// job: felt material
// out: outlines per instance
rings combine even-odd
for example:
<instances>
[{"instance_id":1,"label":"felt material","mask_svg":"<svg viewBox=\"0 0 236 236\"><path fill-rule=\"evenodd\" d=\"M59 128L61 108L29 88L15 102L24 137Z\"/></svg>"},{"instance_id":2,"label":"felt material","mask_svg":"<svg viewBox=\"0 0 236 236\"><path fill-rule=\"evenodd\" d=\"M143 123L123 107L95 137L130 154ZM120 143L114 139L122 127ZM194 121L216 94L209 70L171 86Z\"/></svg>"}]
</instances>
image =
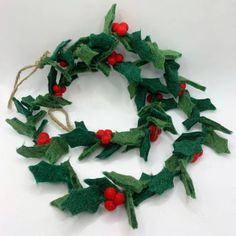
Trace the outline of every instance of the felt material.
<instances>
[{"instance_id":1,"label":"felt material","mask_svg":"<svg viewBox=\"0 0 236 236\"><path fill-rule=\"evenodd\" d=\"M35 110L39 110L40 108L40 107L34 104L35 99L30 95L29 96L23 97L22 97L21 101L22 105L23 105L28 108L28 109L32 111Z\"/></svg>"},{"instance_id":2,"label":"felt material","mask_svg":"<svg viewBox=\"0 0 236 236\"><path fill-rule=\"evenodd\" d=\"M37 105L50 108L62 108L64 106L72 104L70 103L72 102L68 101L65 99L61 97L57 97L49 94L47 94L43 96L41 95L38 96L35 101L34 104Z\"/></svg>"},{"instance_id":3,"label":"felt material","mask_svg":"<svg viewBox=\"0 0 236 236\"><path fill-rule=\"evenodd\" d=\"M83 152L81 154L80 153L79 160L82 160L86 158L96 151L101 145L100 141L98 141L98 142L88 147L84 148Z\"/></svg>"},{"instance_id":4,"label":"felt material","mask_svg":"<svg viewBox=\"0 0 236 236\"><path fill-rule=\"evenodd\" d=\"M147 161L149 152L151 146L150 141L150 133L149 129L145 129L144 131L145 135L141 143L140 148L140 157L141 157L146 161Z\"/></svg>"},{"instance_id":5,"label":"felt material","mask_svg":"<svg viewBox=\"0 0 236 236\"><path fill-rule=\"evenodd\" d=\"M101 62L97 63L97 65L98 70L100 70L104 75L108 77L110 73L111 69L111 67L105 63L104 62Z\"/></svg>"},{"instance_id":6,"label":"felt material","mask_svg":"<svg viewBox=\"0 0 236 236\"><path fill-rule=\"evenodd\" d=\"M164 93L168 93L168 90L166 86L162 84L159 78L151 79L149 79L145 78L141 83L142 86L148 90L148 92L156 94L155 93L161 92Z\"/></svg>"},{"instance_id":7,"label":"felt material","mask_svg":"<svg viewBox=\"0 0 236 236\"><path fill-rule=\"evenodd\" d=\"M164 76L167 86L168 89L171 94L173 94L174 97L177 97L178 94L180 89L179 86L179 81L178 83L179 78L178 74L179 64L177 63L173 60L166 60L165 63L165 72Z\"/></svg>"},{"instance_id":8,"label":"felt material","mask_svg":"<svg viewBox=\"0 0 236 236\"><path fill-rule=\"evenodd\" d=\"M71 148L77 147L80 146L90 146L98 142L99 140L96 136L94 132L89 131L83 128L77 127L79 128L76 128L72 131L65 134L62 134L61 136L68 144Z\"/></svg>"},{"instance_id":9,"label":"felt material","mask_svg":"<svg viewBox=\"0 0 236 236\"><path fill-rule=\"evenodd\" d=\"M208 127L209 129L209 127L215 130L217 130L227 134L231 134L233 132L231 131L218 123L210 119L203 116L201 117L200 118L200 123L201 123Z\"/></svg>"},{"instance_id":10,"label":"felt material","mask_svg":"<svg viewBox=\"0 0 236 236\"><path fill-rule=\"evenodd\" d=\"M153 117L147 117L147 119L148 123L152 123L158 127L160 128L164 128L171 127L171 123L167 121L164 121L160 119Z\"/></svg>"},{"instance_id":11,"label":"felt material","mask_svg":"<svg viewBox=\"0 0 236 236\"><path fill-rule=\"evenodd\" d=\"M129 34L126 35L121 37L116 34L114 34L114 35L124 47L127 51L135 53L135 52L131 45L130 37L128 36Z\"/></svg>"},{"instance_id":12,"label":"felt material","mask_svg":"<svg viewBox=\"0 0 236 236\"><path fill-rule=\"evenodd\" d=\"M189 92L186 90L185 90L182 96L179 97L178 105L178 109L179 108L189 117L190 117L193 109L195 105L191 100L191 98Z\"/></svg>"},{"instance_id":13,"label":"felt material","mask_svg":"<svg viewBox=\"0 0 236 236\"><path fill-rule=\"evenodd\" d=\"M175 100L172 98L168 98L170 99L165 99L161 100L160 105L161 103L161 107L164 108L162 109L166 111L177 108L177 104Z\"/></svg>"},{"instance_id":14,"label":"felt material","mask_svg":"<svg viewBox=\"0 0 236 236\"><path fill-rule=\"evenodd\" d=\"M209 98L205 99L196 99L191 97L191 100L196 106L199 110L201 112L209 110L216 110L216 107L212 104L210 99Z\"/></svg>"},{"instance_id":15,"label":"felt material","mask_svg":"<svg viewBox=\"0 0 236 236\"><path fill-rule=\"evenodd\" d=\"M228 146L228 140L220 136L213 131L208 131L206 135L206 137L204 141L204 145L208 146L218 153L230 153Z\"/></svg>"},{"instance_id":16,"label":"felt material","mask_svg":"<svg viewBox=\"0 0 236 236\"><path fill-rule=\"evenodd\" d=\"M30 147L28 147L24 145L17 149L17 153L27 158L41 158L45 157L46 153L47 149L48 151L49 144L44 144L46 145L37 145Z\"/></svg>"},{"instance_id":17,"label":"felt material","mask_svg":"<svg viewBox=\"0 0 236 236\"><path fill-rule=\"evenodd\" d=\"M135 102L138 112L143 106L144 108L146 100L147 92L145 89L140 88L140 85L137 89L135 97Z\"/></svg>"},{"instance_id":18,"label":"felt material","mask_svg":"<svg viewBox=\"0 0 236 236\"><path fill-rule=\"evenodd\" d=\"M103 31L105 32L103 33L110 34L113 32L111 30L112 24L115 18L116 4L113 4L109 10L105 17L104 27Z\"/></svg>"},{"instance_id":19,"label":"felt material","mask_svg":"<svg viewBox=\"0 0 236 236\"><path fill-rule=\"evenodd\" d=\"M129 83L135 82L139 82L142 81L141 74L141 72L140 68L135 65L131 62L120 62L122 63L117 63L114 65L114 69L126 77Z\"/></svg>"},{"instance_id":20,"label":"felt material","mask_svg":"<svg viewBox=\"0 0 236 236\"><path fill-rule=\"evenodd\" d=\"M109 144L103 147L105 148L95 157L102 160L106 159L112 155L114 153L121 148L121 145L112 143Z\"/></svg>"},{"instance_id":21,"label":"felt material","mask_svg":"<svg viewBox=\"0 0 236 236\"><path fill-rule=\"evenodd\" d=\"M53 95L54 93L53 88L52 90L54 84L55 85L57 82L57 70L52 66L51 66L48 76L47 75L48 81L48 88L49 94Z\"/></svg>"},{"instance_id":22,"label":"felt material","mask_svg":"<svg viewBox=\"0 0 236 236\"><path fill-rule=\"evenodd\" d=\"M100 178L92 179L85 179L84 182L90 186L96 186L101 190L102 194L107 187L112 187L117 188L117 186L116 186L110 181L106 178L104 177Z\"/></svg>"},{"instance_id":23,"label":"felt material","mask_svg":"<svg viewBox=\"0 0 236 236\"><path fill-rule=\"evenodd\" d=\"M98 56L98 52L94 51L85 44L82 44L75 50L74 55L78 58L79 58L89 66L91 63L93 59L97 54Z\"/></svg>"},{"instance_id":24,"label":"felt material","mask_svg":"<svg viewBox=\"0 0 236 236\"><path fill-rule=\"evenodd\" d=\"M130 226L134 229L138 228L138 223L136 217L134 206L132 194L132 192L128 191L126 191L125 194L125 208L127 213L128 219Z\"/></svg>"},{"instance_id":25,"label":"felt material","mask_svg":"<svg viewBox=\"0 0 236 236\"><path fill-rule=\"evenodd\" d=\"M181 57L182 55L182 54L176 51L172 50L161 50L161 52L164 56L166 60L175 60Z\"/></svg>"},{"instance_id":26,"label":"felt material","mask_svg":"<svg viewBox=\"0 0 236 236\"><path fill-rule=\"evenodd\" d=\"M19 134L27 136L33 138L34 134L36 131L35 127L26 123L24 123L18 119L17 118L13 118L11 119L6 119L6 121L10 126L11 124L12 128L16 130Z\"/></svg>"},{"instance_id":27,"label":"felt material","mask_svg":"<svg viewBox=\"0 0 236 236\"><path fill-rule=\"evenodd\" d=\"M34 134L33 138L35 139L33 140L36 140L38 136L42 131L43 133L43 131L45 128L48 122L48 120L44 119L41 123L38 128Z\"/></svg>"},{"instance_id":28,"label":"felt material","mask_svg":"<svg viewBox=\"0 0 236 236\"><path fill-rule=\"evenodd\" d=\"M51 57L51 59L56 61L57 60L59 55L61 54L63 50L71 41L70 39L68 40L62 41L56 48L53 53Z\"/></svg>"},{"instance_id":29,"label":"felt material","mask_svg":"<svg viewBox=\"0 0 236 236\"><path fill-rule=\"evenodd\" d=\"M34 115L28 116L27 119L27 124L31 125L35 125L39 122L46 116L47 112L42 110L38 112Z\"/></svg>"},{"instance_id":30,"label":"felt material","mask_svg":"<svg viewBox=\"0 0 236 236\"><path fill-rule=\"evenodd\" d=\"M117 185L125 189L126 190L138 193L140 193L145 186L145 183L141 181L140 181L133 177L128 175L124 175L117 173L113 171L111 172L103 172L104 175Z\"/></svg>"},{"instance_id":31,"label":"felt material","mask_svg":"<svg viewBox=\"0 0 236 236\"><path fill-rule=\"evenodd\" d=\"M200 112L198 108L196 107L198 106L194 106L191 114L190 117L183 122L182 122L186 129L188 130L198 122L199 122L200 118Z\"/></svg>"},{"instance_id":32,"label":"felt material","mask_svg":"<svg viewBox=\"0 0 236 236\"><path fill-rule=\"evenodd\" d=\"M32 115L32 111L31 111L26 107L19 101L15 98L13 96L13 101L17 110L17 112L22 114L26 117L28 117Z\"/></svg>"},{"instance_id":33,"label":"felt material","mask_svg":"<svg viewBox=\"0 0 236 236\"><path fill-rule=\"evenodd\" d=\"M193 87L202 91L205 91L206 89L206 87L199 84L195 82L185 78L181 76L179 76L179 82L181 83L185 83Z\"/></svg>"},{"instance_id":34,"label":"felt material","mask_svg":"<svg viewBox=\"0 0 236 236\"><path fill-rule=\"evenodd\" d=\"M131 98L132 100L133 96L134 98L137 93L138 87L138 83L137 82L133 82L128 85L128 89L130 96L130 100Z\"/></svg>"},{"instance_id":35,"label":"felt material","mask_svg":"<svg viewBox=\"0 0 236 236\"><path fill-rule=\"evenodd\" d=\"M67 210L68 211L73 215L75 215L83 212L94 213L98 210L99 205L104 201L104 198L100 191L97 187L94 186L82 189L74 189L67 195L62 198L56 200L51 203L52 205L57 207L63 210Z\"/></svg>"},{"instance_id":36,"label":"felt material","mask_svg":"<svg viewBox=\"0 0 236 236\"><path fill-rule=\"evenodd\" d=\"M143 130L141 129L136 128L134 129L130 129L130 131L119 132L115 132L113 135L111 142L114 143L118 144L122 146L125 145L138 145L142 142L141 141L145 134Z\"/></svg>"}]
</instances>

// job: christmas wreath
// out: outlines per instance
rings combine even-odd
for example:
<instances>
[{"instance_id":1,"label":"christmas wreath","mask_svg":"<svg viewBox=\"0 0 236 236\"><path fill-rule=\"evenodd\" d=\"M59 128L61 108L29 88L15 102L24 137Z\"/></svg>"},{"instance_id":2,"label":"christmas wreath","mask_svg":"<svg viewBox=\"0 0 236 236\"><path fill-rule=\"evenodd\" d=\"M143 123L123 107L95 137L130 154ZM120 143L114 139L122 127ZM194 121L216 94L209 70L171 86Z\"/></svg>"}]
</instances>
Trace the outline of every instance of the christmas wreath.
<instances>
[{"instance_id":1,"label":"christmas wreath","mask_svg":"<svg viewBox=\"0 0 236 236\"><path fill-rule=\"evenodd\" d=\"M64 41L57 46L51 56L47 51L35 64L22 68L18 73L8 105L10 109L12 100L18 112L25 116L26 120L22 121L17 118L7 119L7 123L13 127L18 133L32 138L34 145L29 147L24 145L17 149L17 153L27 158L43 158L44 160L35 165L29 167L37 183L45 182L56 183L65 183L68 187L68 194L51 202L52 205L64 211L68 211L74 215L83 212L95 213L101 204L109 211L113 211L117 206L124 205L131 226L136 229L138 225L135 214L135 207L145 200L155 195L159 195L174 187L173 181L177 176L183 182L187 195L195 199L195 193L193 183L186 169L187 164L196 162L203 154L202 145L206 145L219 153L229 153L228 141L219 135L216 130L230 135L231 131L214 121L201 115L203 111L216 109L209 99L198 99L191 97L186 85L205 91L205 87L178 75L179 65L176 61L182 54L172 50L161 50L155 42L148 36L143 39L140 31L129 33L128 24L124 22L118 23L114 22L116 5L114 4L106 15L103 33L95 34L80 38L73 43L69 40ZM101 72L108 77L111 70L115 70L127 79L130 98L135 100L139 118L136 127L124 132L114 132L109 129L94 131L88 130L83 121L75 122L74 127L70 122L69 117L64 107L72 103L63 97L71 83L85 72ZM60 158L69 152L70 148L84 146L83 150L79 157L79 161L92 155L98 149L103 149L95 158L100 159L106 159L119 150L125 152L135 148L139 149L140 157L147 161L151 143L156 141L161 133L167 132L177 134L171 118L167 113L170 109L180 109L186 114L187 118L183 123L187 130L198 124L203 128L199 131L191 132L181 134L173 143L173 153L165 162L163 169L155 175L142 173L139 179L114 172L103 172L104 176L96 179L85 179L86 187L81 184L69 161L57 164ZM15 99L15 95L20 85L39 69L43 68L50 65L50 70L47 77L48 83L48 92L44 95L40 95L35 98L28 96L24 97L20 100ZM47 115L67 132L51 138L45 130L48 121L45 117ZM141 73L142 66L149 63L164 75L160 78L142 78ZM139 59L132 61L126 61L125 56L116 51L118 44L123 45L126 50L137 55ZM66 126L54 116L54 111L62 111L66 118ZM25 78L20 78L22 71L31 70Z\"/></svg>"}]
</instances>

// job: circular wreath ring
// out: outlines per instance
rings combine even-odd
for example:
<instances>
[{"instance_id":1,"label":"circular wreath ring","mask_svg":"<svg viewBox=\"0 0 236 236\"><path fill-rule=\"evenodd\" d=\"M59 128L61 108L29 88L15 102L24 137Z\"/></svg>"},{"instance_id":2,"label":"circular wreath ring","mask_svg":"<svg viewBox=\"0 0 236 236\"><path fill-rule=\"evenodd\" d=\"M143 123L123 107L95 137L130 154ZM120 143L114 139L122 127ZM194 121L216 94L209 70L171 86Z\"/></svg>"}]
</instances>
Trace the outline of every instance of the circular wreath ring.
<instances>
[{"instance_id":1,"label":"circular wreath ring","mask_svg":"<svg viewBox=\"0 0 236 236\"><path fill-rule=\"evenodd\" d=\"M161 194L174 186L173 179L178 176L183 183L187 194L195 199L195 193L192 181L186 169L187 164L195 162L203 153L202 148L203 144L213 149L218 153L229 153L227 140L217 134L215 130L230 134L231 131L214 121L201 115L203 111L216 109L209 99L197 99L192 97L186 88L186 84L205 91L205 87L178 75L179 64L175 62L182 54L172 50L161 50L155 42L148 36L142 39L140 31L129 33L128 24L124 22L119 23L114 22L116 5L114 4L108 12L105 18L104 31L99 34L92 34L87 37L82 37L72 44L70 39L59 44L51 56L46 52L35 64L22 68L18 73L8 105L10 109L13 100L18 112L26 116L26 122L21 121L17 118L7 119L8 123L20 134L28 136L33 139L34 145L29 147L24 145L17 149L17 153L27 158L44 158L44 160L35 165L29 167L37 183L42 182L61 182L68 185L68 194L51 202L52 205L62 210L66 210L74 215L83 212L95 213L100 204L104 203L104 207L109 211L113 211L118 205L124 205L127 212L129 223L133 228L137 228L138 224L136 219L134 207L150 197ZM137 107L139 119L137 127L125 132L113 132L109 129L94 131L89 131L83 122L75 122L75 127L70 123L68 115L63 107L72 103L62 97L67 87L84 72L95 72L100 71L108 76L112 69L123 75L128 81L128 90ZM141 157L147 162L150 147L150 143L157 140L162 131L177 134L171 118L167 113L168 110L178 108L182 110L188 118L182 123L188 130L197 123L201 124L202 130L181 134L173 144L173 153L170 158L166 160L163 168L158 174L150 175L143 173L139 179L114 172L103 172L104 177L83 180L88 186L84 187L80 182L69 161L59 164L55 164L61 157L69 152L69 148L81 146L85 147L79 158L84 159L101 147L104 149L96 157L100 159L106 159L119 150L128 151L134 148L139 148ZM48 93L35 98L31 96L23 97L20 101L15 98L16 92L20 85L39 69L47 65L51 66L48 76ZM57 124L67 132L56 137L51 137L44 130L48 121L44 118L48 114ZM163 72L163 78L141 78L141 67L150 62L156 69ZM115 51L118 44L122 44L127 51L137 54L140 58L135 61L126 61L125 56ZM53 111L62 111L66 117L66 126L54 116ZM29 69L33 70L25 78L21 79L21 73Z\"/></svg>"}]
</instances>

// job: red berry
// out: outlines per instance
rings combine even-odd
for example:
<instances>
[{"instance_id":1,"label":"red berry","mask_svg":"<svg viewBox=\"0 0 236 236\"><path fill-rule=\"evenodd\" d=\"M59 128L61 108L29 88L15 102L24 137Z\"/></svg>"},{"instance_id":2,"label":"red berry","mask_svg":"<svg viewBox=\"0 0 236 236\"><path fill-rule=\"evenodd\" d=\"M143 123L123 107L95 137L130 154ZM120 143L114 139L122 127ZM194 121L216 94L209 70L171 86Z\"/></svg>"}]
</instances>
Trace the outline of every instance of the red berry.
<instances>
[{"instance_id":1,"label":"red berry","mask_svg":"<svg viewBox=\"0 0 236 236\"><path fill-rule=\"evenodd\" d=\"M116 32L116 30L119 25L117 22L114 22L112 25L112 31L115 32Z\"/></svg>"},{"instance_id":2,"label":"red berry","mask_svg":"<svg viewBox=\"0 0 236 236\"><path fill-rule=\"evenodd\" d=\"M152 95L150 93L147 97L147 102L151 103L152 101Z\"/></svg>"},{"instance_id":3,"label":"red berry","mask_svg":"<svg viewBox=\"0 0 236 236\"><path fill-rule=\"evenodd\" d=\"M157 140L159 136L159 131L160 133L159 128L158 128L154 125L152 124L148 126L150 133L150 141L153 142Z\"/></svg>"},{"instance_id":4,"label":"red berry","mask_svg":"<svg viewBox=\"0 0 236 236\"><path fill-rule=\"evenodd\" d=\"M186 88L186 83L181 83L180 86L181 90L187 89Z\"/></svg>"},{"instance_id":5,"label":"red berry","mask_svg":"<svg viewBox=\"0 0 236 236\"><path fill-rule=\"evenodd\" d=\"M61 96L62 96L62 92L58 93L54 93L54 96L58 96L56 97Z\"/></svg>"},{"instance_id":6,"label":"red berry","mask_svg":"<svg viewBox=\"0 0 236 236\"><path fill-rule=\"evenodd\" d=\"M101 139L101 143L105 145L109 144L112 138L112 136L110 135L103 135Z\"/></svg>"},{"instance_id":7,"label":"red berry","mask_svg":"<svg viewBox=\"0 0 236 236\"><path fill-rule=\"evenodd\" d=\"M59 63L60 66L64 68L68 66L68 63L64 60L60 60Z\"/></svg>"},{"instance_id":8,"label":"red berry","mask_svg":"<svg viewBox=\"0 0 236 236\"><path fill-rule=\"evenodd\" d=\"M112 131L110 129L106 129L105 131L104 129L104 135L108 135L112 136Z\"/></svg>"},{"instance_id":9,"label":"red berry","mask_svg":"<svg viewBox=\"0 0 236 236\"><path fill-rule=\"evenodd\" d=\"M193 156L193 158L191 162L192 163L196 162L203 154L203 149L201 152L197 153L196 152Z\"/></svg>"},{"instance_id":10,"label":"red berry","mask_svg":"<svg viewBox=\"0 0 236 236\"><path fill-rule=\"evenodd\" d=\"M157 100L160 101L163 99L163 95L160 93L158 93L157 96Z\"/></svg>"},{"instance_id":11,"label":"red berry","mask_svg":"<svg viewBox=\"0 0 236 236\"><path fill-rule=\"evenodd\" d=\"M127 23L125 22L121 22L119 25L126 28L127 32L129 28L129 27Z\"/></svg>"},{"instance_id":12,"label":"red berry","mask_svg":"<svg viewBox=\"0 0 236 236\"><path fill-rule=\"evenodd\" d=\"M109 200L105 201L104 204L105 208L109 211L112 211L116 209L116 206L113 201Z\"/></svg>"},{"instance_id":13,"label":"red berry","mask_svg":"<svg viewBox=\"0 0 236 236\"><path fill-rule=\"evenodd\" d=\"M108 64L113 65L117 64L116 63L116 57L112 55L110 55L107 59Z\"/></svg>"},{"instance_id":14,"label":"red berry","mask_svg":"<svg viewBox=\"0 0 236 236\"><path fill-rule=\"evenodd\" d=\"M61 91L61 87L59 85L55 84L54 84L52 88L53 92L56 93L60 93Z\"/></svg>"},{"instance_id":15,"label":"red berry","mask_svg":"<svg viewBox=\"0 0 236 236\"><path fill-rule=\"evenodd\" d=\"M61 88L61 93L65 93L66 91L66 87L64 86L62 87Z\"/></svg>"},{"instance_id":16,"label":"red berry","mask_svg":"<svg viewBox=\"0 0 236 236\"><path fill-rule=\"evenodd\" d=\"M48 134L49 133L43 132L41 132L38 136L36 141L38 145L42 145L45 144L50 143L50 138Z\"/></svg>"},{"instance_id":17,"label":"red berry","mask_svg":"<svg viewBox=\"0 0 236 236\"><path fill-rule=\"evenodd\" d=\"M109 187L105 189L104 194L105 199L109 200L113 200L115 197L117 193L117 192L116 188L112 187Z\"/></svg>"},{"instance_id":18,"label":"red berry","mask_svg":"<svg viewBox=\"0 0 236 236\"><path fill-rule=\"evenodd\" d=\"M116 60L116 62L120 63L121 62L125 59L124 58L122 54L116 54L115 58Z\"/></svg>"},{"instance_id":19,"label":"red berry","mask_svg":"<svg viewBox=\"0 0 236 236\"><path fill-rule=\"evenodd\" d=\"M120 192L118 192L115 196L114 201L115 205L118 205L116 206L124 204L125 200L125 196L124 193Z\"/></svg>"},{"instance_id":20,"label":"red berry","mask_svg":"<svg viewBox=\"0 0 236 236\"><path fill-rule=\"evenodd\" d=\"M119 24L116 29L116 32L118 36L122 36L121 37L126 35L127 31L128 31L127 26L126 24Z\"/></svg>"},{"instance_id":21,"label":"red berry","mask_svg":"<svg viewBox=\"0 0 236 236\"><path fill-rule=\"evenodd\" d=\"M102 138L102 137L104 134L104 130L98 130L96 133L96 137L101 138Z\"/></svg>"},{"instance_id":22,"label":"red berry","mask_svg":"<svg viewBox=\"0 0 236 236\"><path fill-rule=\"evenodd\" d=\"M184 91L185 90L180 90L178 94L179 97L183 95Z\"/></svg>"}]
</instances>

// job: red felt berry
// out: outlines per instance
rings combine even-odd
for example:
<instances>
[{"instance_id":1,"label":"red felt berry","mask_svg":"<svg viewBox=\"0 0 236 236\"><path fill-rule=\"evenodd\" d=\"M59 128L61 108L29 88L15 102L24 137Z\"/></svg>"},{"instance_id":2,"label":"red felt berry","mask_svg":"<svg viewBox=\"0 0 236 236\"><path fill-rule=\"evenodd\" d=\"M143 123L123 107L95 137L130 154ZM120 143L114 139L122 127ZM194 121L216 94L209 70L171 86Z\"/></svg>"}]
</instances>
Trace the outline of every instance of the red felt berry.
<instances>
[{"instance_id":1,"label":"red felt berry","mask_svg":"<svg viewBox=\"0 0 236 236\"><path fill-rule=\"evenodd\" d=\"M101 143L105 145L109 144L112 138L112 136L107 134L108 135L103 135L101 139Z\"/></svg>"},{"instance_id":2,"label":"red felt berry","mask_svg":"<svg viewBox=\"0 0 236 236\"><path fill-rule=\"evenodd\" d=\"M111 211L115 210L116 208L116 206L114 202L110 200L108 200L104 202L104 207L105 205L106 210Z\"/></svg>"},{"instance_id":3,"label":"red felt berry","mask_svg":"<svg viewBox=\"0 0 236 236\"><path fill-rule=\"evenodd\" d=\"M45 144L50 143L50 138L49 134L45 132L41 132L38 136L36 142L38 145L42 145Z\"/></svg>"},{"instance_id":4,"label":"red felt berry","mask_svg":"<svg viewBox=\"0 0 236 236\"><path fill-rule=\"evenodd\" d=\"M61 87L59 85L55 84L54 84L52 88L53 92L56 93L60 93L61 91Z\"/></svg>"},{"instance_id":5,"label":"red felt berry","mask_svg":"<svg viewBox=\"0 0 236 236\"><path fill-rule=\"evenodd\" d=\"M159 136L159 128L156 127L156 126L152 124L148 126L150 133L150 141L153 142L157 140Z\"/></svg>"},{"instance_id":6,"label":"red felt berry","mask_svg":"<svg viewBox=\"0 0 236 236\"><path fill-rule=\"evenodd\" d=\"M147 102L151 103L152 101L152 95L150 93L147 97Z\"/></svg>"},{"instance_id":7,"label":"red felt berry","mask_svg":"<svg viewBox=\"0 0 236 236\"><path fill-rule=\"evenodd\" d=\"M120 63L121 62L125 59L124 58L122 54L116 54L115 58L116 60L116 62Z\"/></svg>"},{"instance_id":8,"label":"red felt berry","mask_svg":"<svg viewBox=\"0 0 236 236\"><path fill-rule=\"evenodd\" d=\"M157 96L157 100L160 101L163 99L163 95L160 93L158 93Z\"/></svg>"},{"instance_id":9,"label":"red felt berry","mask_svg":"<svg viewBox=\"0 0 236 236\"><path fill-rule=\"evenodd\" d=\"M116 188L112 187L107 187L104 192L104 195L105 199L109 200L113 200L115 197L117 193L117 192Z\"/></svg>"},{"instance_id":10,"label":"red felt berry","mask_svg":"<svg viewBox=\"0 0 236 236\"><path fill-rule=\"evenodd\" d=\"M59 63L60 66L64 68L68 66L68 63L64 60L60 60Z\"/></svg>"},{"instance_id":11,"label":"red felt berry","mask_svg":"<svg viewBox=\"0 0 236 236\"><path fill-rule=\"evenodd\" d=\"M119 25L126 28L127 32L129 28L129 27L127 23L125 22L121 22Z\"/></svg>"},{"instance_id":12,"label":"red felt berry","mask_svg":"<svg viewBox=\"0 0 236 236\"><path fill-rule=\"evenodd\" d=\"M62 92L58 92L60 93L54 93L54 96L58 96L56 97L61 96L62 96Z\"/></svg>"},{"instance_id":13,"label":"red felt berry","mask_svg":"<svg viewBox=\"0 0 236 236\"><path fill-rule=\"evenodd\" d=\"M121 36L125 36L128 30L128 25L127 24L123 22L124 23L119 24L116 28L116 31L114 31L118 34L116 35L123 37Z\"/></svg>"},{"instance_id":14,"label":"red felt berry","mask_svg":"<svg viewBox=\"0 0 236 236\"><path fill-rule=\"evenodd\" d=\"M104 134L104 130L101 130L101 129L97 131L96 134L97 139L98 138L102 138L102 137Z\"/></svg>"},{"instance_id":15,"label":"red felt berry","mask_svg":"<svg viewBox=\"0 0 236 236\"><path fill-rule=\"evenodd\" d=\"M104 135L108 135L112 136L112 130L108 129L107 129L105 130L104 131Z\"/></svg>"},{"instance_id":16,"label":"red felt berry","mask_svg":"<svg viewBox=\"0 0 236 236\"><path fill-rule=\"evenodd\" d=\"M184 91L185 90L180 90L178 94L179 97L183 95Z\"/></svg>"},{"instance_id":17,"label":"red felt berry","mask_svg":"<svg viewBox=\"0 0 236 236\"><path fill-rule=\"evenodd\" d=\"M185 90L186 88L186 83L181 83L180 86L181 90Z\"/></svg>"},{"instance_id":18,"label":"red felt berry","mask_svg":"<svg viewBox=\"0 0 236 236\"><path fill-rule=\"evenodd\" d=\"M66 87L64 86L62 87L61 88L61 92L64 93L66 92Z\"/></svg>"},{"instance_id":19,"label":"red felt berry","mask_svg":"<svg viewBox=\"0 0 236 236\"><path fill-rule=\"evenodd\" d=\"M118 205L116 206L124 204L125 200L125 196L124 193L120 192L118 192L115 196L114 201L115 205Z\"/></svg>"},{"instance_id":20,"label":"red felt berry","mask_svg":"<svg viewBox=\"0 0 236 236\"><path fill-rule=\"evenodd\" d=\"M196 152L193 156L193 158L191 162L192 163L196 162L203 154L203 149L201 152L197 153Z\"/></svg>"},{"instance_id":21,"label":"red felt berry","mask_svg":"<svg viewBox=\"0 0 236 236\"><path fill-rule=\"evenodd\" d=\"M111 65L115 65L116 63L116 57L112 55L110 55L107 59L108 64Z\"/></svg>"},{"instance_id":22,"label":"red felt berry","mask_svg":"<svg viewBox=\"0 0 236 236\"><path fill-rule=\"evenodd\" d=\"M112 24L112 31L115 32L116 32L116 30L119 25L119 23L115 22Z\"/></svg>"}]
</instances>

